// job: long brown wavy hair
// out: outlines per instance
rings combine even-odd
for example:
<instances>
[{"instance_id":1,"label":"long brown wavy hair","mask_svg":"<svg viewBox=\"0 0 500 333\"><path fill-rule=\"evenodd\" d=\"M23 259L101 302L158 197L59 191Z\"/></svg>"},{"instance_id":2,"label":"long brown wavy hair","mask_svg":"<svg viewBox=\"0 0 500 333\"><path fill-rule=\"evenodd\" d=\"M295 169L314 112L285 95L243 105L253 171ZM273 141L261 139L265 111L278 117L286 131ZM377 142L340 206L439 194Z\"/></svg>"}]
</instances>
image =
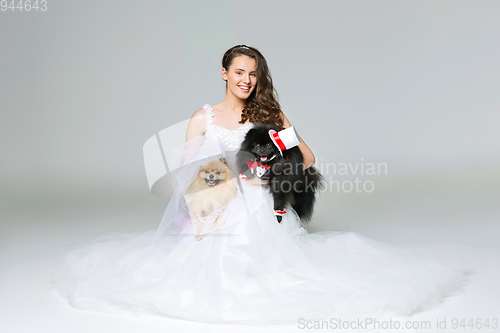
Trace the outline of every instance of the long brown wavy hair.
<instances>
[{"instance_id":1,"label":"long brown wavy hair","mask_svg":"<svg viewBox=\"0 0 500 333\"><path fill-rule=\"evenodd\" d=\"M256 72L257 84L251 95L247 98L246 103L242 111L241 119L239 123L244 124L247 120L253 123L274 125L283 130L283 120L281 117L281 108L278 100L278 96L273 84L271 75L265 58L257 49L244 45L236 45L226 51L222 59L222 67L228 71L235 57L243 55L253 58L256 62ZM226 82L226 92L227 90L227 80Z\"/></svg>"}]
</instances>

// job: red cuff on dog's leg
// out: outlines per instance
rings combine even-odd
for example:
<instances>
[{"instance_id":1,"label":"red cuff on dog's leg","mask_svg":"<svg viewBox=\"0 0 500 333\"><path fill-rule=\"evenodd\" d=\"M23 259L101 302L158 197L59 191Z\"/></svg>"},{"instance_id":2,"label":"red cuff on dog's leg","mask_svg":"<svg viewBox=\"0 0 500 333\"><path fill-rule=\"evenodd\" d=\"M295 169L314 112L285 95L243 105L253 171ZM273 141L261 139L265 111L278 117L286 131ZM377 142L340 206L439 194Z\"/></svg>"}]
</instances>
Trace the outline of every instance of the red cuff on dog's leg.
<instances>
[{"instance_id":1,"label":"red cuff on dog's leg","mask_svg":"<svg viewBox=\"0 0 500 333\"><path fill-rule=\"evenodd\" d=\"M240 178L244 180L249 180L244 174L240 174Z\"/></svg>"},{"instance_id":2,"label":"red cuff on dog's leg","mask_svg":"<svg viewBox=\"0 0 500 333\"><path fill-rule=\"evenodd\" d=\"M286 210L285 209L281 210L276 210L275 208L274 213L275 211L275 215L282 215L286 214Z\"/></svg>"}]
</instances>

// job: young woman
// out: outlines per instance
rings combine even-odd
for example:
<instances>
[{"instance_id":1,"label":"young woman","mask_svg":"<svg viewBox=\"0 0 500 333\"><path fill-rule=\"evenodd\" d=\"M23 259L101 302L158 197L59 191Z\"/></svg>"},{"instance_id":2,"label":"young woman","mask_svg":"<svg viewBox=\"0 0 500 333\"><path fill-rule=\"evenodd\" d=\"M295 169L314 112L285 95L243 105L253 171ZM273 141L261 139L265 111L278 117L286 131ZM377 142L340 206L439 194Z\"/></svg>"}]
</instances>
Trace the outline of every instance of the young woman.
<instances>
[{"instance_id":1,"label":"young woman","mask_svg":"<svg viewBox=\"0 0 500 333\"><path fill-rule=\"evenodd\" d=\"M292 126L282 111L278 101L266 60L257 49L243 45L238 45L227 50L223 57L222 64L222 77L226 84L226 94L223 101L211 106L215 116L213 121L214 125L223 127L228 130L236 130L245 122L273 124L283 129ZM206 109L202 108L194 113L188 126L186 140L188 141L199 135L205 135L207 127ZM302 139L298 146L303 154L305 168L315 164L315 158L312 152Z\"/></svg>"},{"instance_id":2,"label":"young woman","mask_svg":"<svg viewBox=\"0 0 500 333\"><path fill-rule=\"evenodd\" d=\"M309 234L300 224L298 216L291 209L280 223L276 223L271 194L255 182L242 183L245 205L235 199L228 204L222 218L227 225L200 240L194 239L193 226L183 224L186 220L185 207L179 196L174 196L170 202L158 230L138 235L123 235L103 240L69 253L54 275L55 287L77 308L109 312L130 311L138 313L145 312L216 324L231 323L260 325L271 324L289 324L295 326L309 320L370 318L412 314L460 290L462 275L460 264L453 261L442 262L422 252L393 248L352 232L325 232ZM258 123L271 123L283 128L291 126L276 99L271 77L265 58L255 48L239 45L228 50L222 58L222 77L226 82L226 95L223 101L212 106L207 104L191 116L186 135L186 145L195 142L197 149L191 150L181 170L186 170L214 147L225 146L229 151L237 150L248 130ZM299 146L308 167L315 163L314 155L303 140ZM179 172L176 190L189 178Z\"/></svg>"}]
</instances>

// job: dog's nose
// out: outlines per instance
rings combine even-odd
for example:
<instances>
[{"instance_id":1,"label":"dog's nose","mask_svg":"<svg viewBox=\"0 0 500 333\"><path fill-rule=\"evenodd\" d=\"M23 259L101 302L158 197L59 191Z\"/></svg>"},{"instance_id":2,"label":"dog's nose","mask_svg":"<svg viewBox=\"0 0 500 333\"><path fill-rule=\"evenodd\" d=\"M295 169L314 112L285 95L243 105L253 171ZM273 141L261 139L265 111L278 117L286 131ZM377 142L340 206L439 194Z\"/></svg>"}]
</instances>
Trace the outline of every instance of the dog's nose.
<instances>
[{"instance_id":1,"label":"dog's nose","mask_svg":"<svg viewBox=\"0 0 500 333\"><path fill-rule=\"evenodd\" d=\"M213 173L212 175L211 173L209 176L210 179L213 179L214 177Z\"/></svg>"}]
</instances>

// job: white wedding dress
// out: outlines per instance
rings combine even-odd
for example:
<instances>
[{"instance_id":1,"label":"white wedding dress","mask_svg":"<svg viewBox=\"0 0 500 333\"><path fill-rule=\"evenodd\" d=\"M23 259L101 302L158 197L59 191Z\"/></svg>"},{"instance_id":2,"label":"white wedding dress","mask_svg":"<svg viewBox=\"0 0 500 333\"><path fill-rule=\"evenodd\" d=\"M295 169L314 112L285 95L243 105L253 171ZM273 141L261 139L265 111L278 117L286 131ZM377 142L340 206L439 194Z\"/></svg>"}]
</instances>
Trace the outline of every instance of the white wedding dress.
<instances>
[{"instance_id":1,"label":"white wedding dress","mask_svg":"<svg viewBox=\"0 0 500 333\"><path fill-rule=\"evenodd\" d=\"M228 205L221 218L227 222L223 228L206 234L200 241L195 239L192 225L188 224L177 236L176 240L163 249L151 252L152 240L170 242L168 237L160 237L161 229L139 234L122 234L108 235L66 254L54 269L52 286L76 308L100 312L140 314L145 313L216 324L229 323L262 325L269 324L287 324L296 325L299 318L310 320L327 320L333 317L356 318L408 315L440 302L444 297L460 293L463 273L460 263L455 260L441 260L419 250L394 248L353 232L327 232L309 233L302 227L295 212L288 207L281 223L277 223L273 210L272 197L265 187L242 182L238 199ZM233 131L213 124L213 111L208 103L205 107L207 119L207 130L202 142L217 141L230 151L236 151L252 124L247 122ZM166 214L162 222L168 224L166 230L179 230L179 222L172 228L171 215ZM246 207L241 206L242 198Z\"/></svg>"}]
</instances>

